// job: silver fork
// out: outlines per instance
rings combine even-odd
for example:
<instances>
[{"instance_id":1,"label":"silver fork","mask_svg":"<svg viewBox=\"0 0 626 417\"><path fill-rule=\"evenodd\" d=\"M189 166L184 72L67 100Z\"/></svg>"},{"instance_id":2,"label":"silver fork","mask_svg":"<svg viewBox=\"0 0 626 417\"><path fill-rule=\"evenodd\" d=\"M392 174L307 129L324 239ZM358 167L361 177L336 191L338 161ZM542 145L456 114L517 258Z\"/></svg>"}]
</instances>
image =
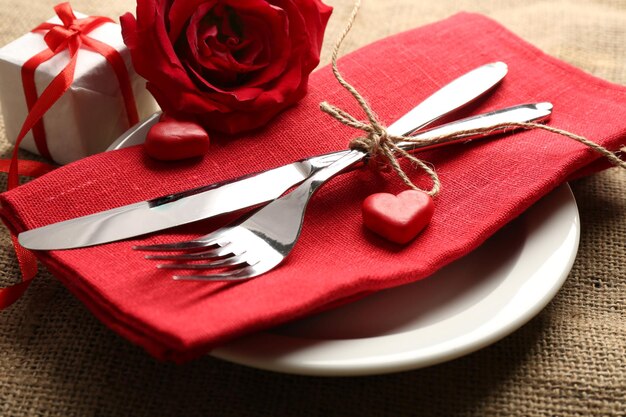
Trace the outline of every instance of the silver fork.
<instances>
[{"instance_id":1,"label":"silver fork","mask_svg":"<svg viewBox=\"0 0 626 417\"><path fill-rule=\"evenodd\" d=\"M188 275L174 275L175 280L235 281L250 279L270 271L284 260L292 250L300 234L307 205L314 193L328 180L365 158L368 154L354 149L327 167L316 172L291 192L265 206L246 219L220 229L198 239L170 244L137 246L133 249L149 251L178 251L184 253L171 255L147 255L146 258L175 261L179 263L158 264L158 268L198 270L218 270L212 273ZM549 117L552 106L548 102L514 107L457 121L419 134L413 137L424 142L401 142L397 145L406 150L427 149L463 140L467 141L502 132L504 128L495 129L479 135L463 134L446 142L435 145L428 143L428 138L456 132L464 132L505 123L543 120ZM189 261L209 260L203 263L189 263Z\"/></svg>"}]
</instances>

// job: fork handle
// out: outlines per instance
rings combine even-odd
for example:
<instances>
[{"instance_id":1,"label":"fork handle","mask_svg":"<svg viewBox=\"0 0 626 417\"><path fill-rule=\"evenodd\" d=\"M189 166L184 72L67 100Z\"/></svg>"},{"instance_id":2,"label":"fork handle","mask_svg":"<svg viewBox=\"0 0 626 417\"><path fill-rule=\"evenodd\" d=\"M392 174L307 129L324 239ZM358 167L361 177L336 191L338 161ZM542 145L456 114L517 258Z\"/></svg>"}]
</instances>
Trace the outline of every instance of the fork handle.
<instances>
[{"instance_id":1,"label":"fork handle","mask_svg":"<svg viewBox=\"0 0 626 417\"><path fill-rule=\"evenodd\" d=\"M477 115L452 122L413 135L413 139L424 142L398 142L397 146L407 151L424 150L431 149L446 145L454 142L463 141L467 142L500 133L511 128L502 127L479 133L471 133L472 130L481 129L502 124L520 122L533 122L542 121L550 117L553 107L551 103L547 102L524 104L497 110L492 112ZM431 139L436 137L460 133L461 132L471 132L458 136L454 136L445 141L439 142L434 144L429 142Z\"/></svg>"},{"instance_id":2,"label":"fork handle","mask_svg":"<svg viewBox=\"0 0 626 417\"><path fill-rule=\"evenodd\" d=\"M364 159L367 155L366 153L356 150L350 150L345 155L326 167L321 169L312 175L297 188L308 189L308 198L310 198L320 186L333 177L346 170Z\"/></svg>"},{"instance_id":3,"label":"fork handle","mask_svg":"<svg viewBox=\"0 0 626 417\"><path fill-rule=\"evenodd\" d=\"M332 163L324 167L320 168L292 191L274 202L280 201L294 203L295 201L297 205L302 211L302 216L304 216L304 211L308 202L315 192L327 181L333 177L345 171L364 159L368 154L357 150L351 150L345 151L344 155Z\"/></svg>"}]
</instances>

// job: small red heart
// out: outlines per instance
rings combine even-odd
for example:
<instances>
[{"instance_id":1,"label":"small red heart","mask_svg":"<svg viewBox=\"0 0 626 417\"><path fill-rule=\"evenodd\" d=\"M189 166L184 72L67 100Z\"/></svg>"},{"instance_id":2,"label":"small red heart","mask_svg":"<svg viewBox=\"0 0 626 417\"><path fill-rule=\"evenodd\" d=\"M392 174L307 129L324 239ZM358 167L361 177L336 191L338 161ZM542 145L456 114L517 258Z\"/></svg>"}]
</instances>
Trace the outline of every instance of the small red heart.
<instances>
[{"instance_id":1,"label":"small red heart","mask_svg":"<svg viewBox=\"0 0 626 417\"><path fill-rule=\"evenodd\" d=\"M431 220L434 210L434 203L431 196L421 191L413 190L406 190L396 196L388 193L378 193L367 196L362 205L363 224L372 231L393 242L401 244L407 243L417 236Z\"/></svg>"},{"instance_id":2,"label":"small red heart","mask_svg":"<svg viewBox=\"0 0 626 417\"><path fill-rule=\"evenodd\" d=\"M207 153L210 142L209 137L205 130L198 124L188 121L180 121L170 118L162 118L159 122L152 127L147 134L144 146L147 154L154 159L165 161L171 161L201 156Z\"/></svg>"}]
</instances>

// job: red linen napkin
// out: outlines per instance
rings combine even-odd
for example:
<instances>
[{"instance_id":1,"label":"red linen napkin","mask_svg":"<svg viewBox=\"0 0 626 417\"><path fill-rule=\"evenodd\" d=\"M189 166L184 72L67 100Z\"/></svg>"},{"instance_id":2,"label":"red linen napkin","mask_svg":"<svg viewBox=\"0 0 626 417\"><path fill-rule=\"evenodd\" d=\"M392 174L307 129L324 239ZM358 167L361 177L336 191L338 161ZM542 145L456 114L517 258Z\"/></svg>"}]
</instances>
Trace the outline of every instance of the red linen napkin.
<instances>
[{"instance_id":1,"label":"red linen napkin","mask_svg":"<svg viewBox=\"0 0 626 417\"><path fill-rule=\"evenodd\" d=\"M132 245L170 242L206 234L222 222L208 221L137 239L83 249L37 253L40 260L108 326L160 358L181 361L197 356L232 338L291 320L367 293L421 279L472 250L556 186L590 169L600 156L573 140L540 130L521 132L496 140L446 147L420 155L438 171L443 187L432 222L414 242L402 248L366 232L361 223L360 204L369 193L384 191L396 193L405 188L392 174L377 175L365 169L334 178L310 203L300 241L284 264L265 276L240 284L172 281L168 271L158 270L139 253L131 250ZM379 41L340 59L340 69L370 103L382 121L389 124L442 85L479 65L498 60L508 63L510 72L497 91L479 104L475 111L486 111L527 102L552 101L555 110L550 125L583 135L614 151L626 143L626 89L598 79L542 53L496 23L480 15L458 14L449 19ZM349 139L359 134L322 114L317 107L324 99L360 116L359 110L326 67L312 75L309 96L264 130L233 141L215 137L209 157L190 163L158 163L144 156L141 147L97 155L66 166L0 196L13 228L20 231L283 164L306 156L344 148ZM430 186L423 173L408 171L418 185Z\"/></svg>"}]
</instances>

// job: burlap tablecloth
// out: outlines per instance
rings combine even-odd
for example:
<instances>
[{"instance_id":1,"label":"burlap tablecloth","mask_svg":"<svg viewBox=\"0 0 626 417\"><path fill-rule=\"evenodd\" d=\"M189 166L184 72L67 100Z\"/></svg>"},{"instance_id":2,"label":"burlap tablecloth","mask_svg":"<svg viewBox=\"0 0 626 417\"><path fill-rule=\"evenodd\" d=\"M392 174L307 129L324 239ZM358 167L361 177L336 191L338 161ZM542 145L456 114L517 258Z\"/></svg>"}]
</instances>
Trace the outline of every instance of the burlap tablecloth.
<instances>
[{"instance_id":1,"label":"burlap tablecloth","mask_svg":"<svg viewBox=\"0 0 626 417\"><path fill-rule=\"evenodd\" d=\"M144 352L104 327L72 295L48 273L42 270L26 296L9 309L0 313L0 416L62 415L67 416L183 416L206 415L331 416L338 415L381 416L406 415L478 416L497 415L544 416L625 416L626 408L626 174L613 169L571 184L579 207L582 224L582 237L577 260L563 288L543 312L511 336L474 354L437 366L398 374L353 378L320 378L283 375L251 369L207 357L182 366L156 362ZM610 81L626 84L626 2L622 0L439 0L427 3L410 0L367 0L345 47L346 52L387 35L443 18L461 10L478 11L490 16L549 53ZM5 44L51 16L55 0L0 0L0 44ZM115 17L136 7L132 0L73 0L72 5L81 12ZM0 232L0 286L17 281L18 269L6 230ZM330 47L343 25L352 5L350 0L327 0L336 8L328 28L323 58L327 63ZM7 158L10 148L0 123L0 153ZM5 174L0 179L4 188Z\"/></svg>"}]
</instances>

